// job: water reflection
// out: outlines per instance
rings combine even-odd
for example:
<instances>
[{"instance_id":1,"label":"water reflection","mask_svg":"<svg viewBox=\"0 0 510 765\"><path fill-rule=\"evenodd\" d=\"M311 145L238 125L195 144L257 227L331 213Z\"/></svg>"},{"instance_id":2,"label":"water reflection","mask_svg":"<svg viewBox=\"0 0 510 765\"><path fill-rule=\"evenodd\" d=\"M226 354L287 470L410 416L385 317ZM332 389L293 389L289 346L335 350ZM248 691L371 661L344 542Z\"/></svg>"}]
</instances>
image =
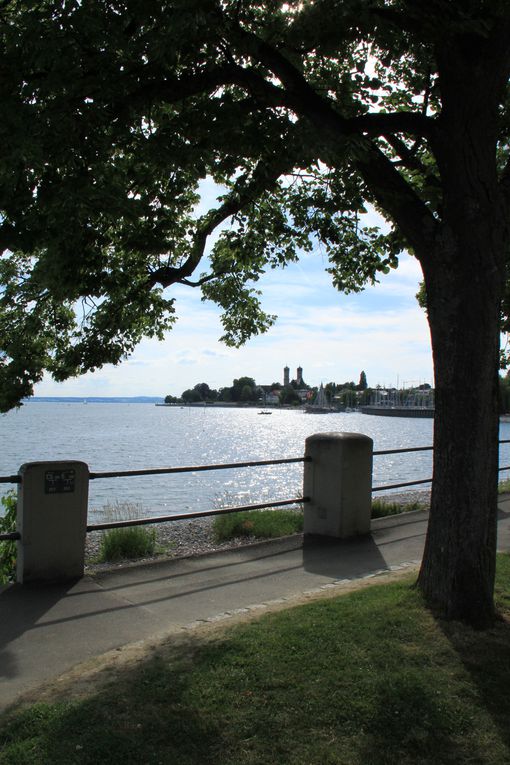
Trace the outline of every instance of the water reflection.
<instances>
[{"instance_id":1,"label":"water reflection","mask_svg":"<svg viewBox=\"0 0 510 765\"><path fill-rule=\"evenodd\" d=\"M298 457L303 455L305 438L312 433L342 431L365 433L374 439L374 450L432 445L433 421L426 419L380 417L358 413L304 414L300 411L274 411L270 417L258 417L258 410L163 407L140 404L75 404L30 403L17 412L12 412L0 418L0 432L3 448L0 458L0 475L15 474L22 463L35 460L81 459L88 463L91 471L119 470ZM141 503L145 512L156 514L193 511L231 503L285 498L301 494L302 464L201 473L98 480L91 482L90 500L91 518L98 518L103 505L118 499ZM379 456L374 459L374 486L431 477L431 452ZM501 464L510 465L510 444L501 448ZM501 438L510 438L510 423L501 423Z\"/></svg>"}]
</instances>

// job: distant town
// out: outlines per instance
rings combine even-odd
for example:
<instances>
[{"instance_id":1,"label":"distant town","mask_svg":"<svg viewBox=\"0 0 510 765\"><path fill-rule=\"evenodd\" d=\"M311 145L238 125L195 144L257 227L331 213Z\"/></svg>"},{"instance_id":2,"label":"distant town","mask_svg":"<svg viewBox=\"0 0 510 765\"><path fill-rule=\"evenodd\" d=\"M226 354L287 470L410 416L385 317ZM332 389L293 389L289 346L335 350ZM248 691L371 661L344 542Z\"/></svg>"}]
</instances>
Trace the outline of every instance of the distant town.
<instances>
[{"instance_id":1,"label":"distant town","mask_svg":"<svg viewBox=\"0 0 510 765\"><path fill-rule=\"evenodd\" d=\"M340 411L355 410L365 406L412 406L432 409L433 405L433 390L429 384L425 383L417 387L400 390L382 388L379 384L374 388L369 387L365 371L361 371L357 383L351 380L341 383L329 382L325 385L311 386L305 382L302 366L297 367L295 376L291 379L289 366L284 366L282 380L268 384L258 384L254 378L245 376L233 380L232 386L213 390L206 382L197 383L193 388L186 389L179 397L169 395L165 397L165 405L257 406L272 407L319 408Z\"/></svg>"}]
</instances>

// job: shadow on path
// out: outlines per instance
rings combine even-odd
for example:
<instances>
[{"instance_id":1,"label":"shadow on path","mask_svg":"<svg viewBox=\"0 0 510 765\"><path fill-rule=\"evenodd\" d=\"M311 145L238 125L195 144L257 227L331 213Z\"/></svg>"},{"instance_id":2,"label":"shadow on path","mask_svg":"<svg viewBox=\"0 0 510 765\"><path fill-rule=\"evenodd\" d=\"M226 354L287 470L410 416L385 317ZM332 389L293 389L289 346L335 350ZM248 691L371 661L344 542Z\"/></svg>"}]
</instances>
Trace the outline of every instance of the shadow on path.
<instances>
[{"instance_id":1,"label":"shadow on path","mask_svg":"<svg viewBox=\"0 0 510 765\"><path fill-rule=\"evenodd\" d=\"M307 572L335 579L354 579L375 571L388 570L389 568L371 534L360 538L341 540L313 535L305 535L303 541L303 568Z\"/></svg>"},{"instance_id":2,"label":"shadow on path","mask_svg":"<svg viewBox=\"0 0 510 765\"><path fill-rule=\"evenodd\" d=\"M0 679L14 678L21 673L20 660L9 648L9 644L22 635L37 627L42 617L52 610L56 604L69 594L77 582L58 584L39 586L22 585L18 584L8 585L0 589Z\"/></svg>"}]
</instances>

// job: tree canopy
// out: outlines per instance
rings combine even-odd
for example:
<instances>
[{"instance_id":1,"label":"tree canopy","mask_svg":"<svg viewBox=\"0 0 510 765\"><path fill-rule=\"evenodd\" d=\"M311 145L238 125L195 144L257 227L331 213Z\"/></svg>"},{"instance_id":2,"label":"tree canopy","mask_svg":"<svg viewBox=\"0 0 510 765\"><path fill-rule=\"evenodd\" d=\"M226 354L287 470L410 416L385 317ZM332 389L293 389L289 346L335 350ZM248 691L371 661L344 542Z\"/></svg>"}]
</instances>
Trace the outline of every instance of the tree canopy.
<instances>
[{"instance_id":1,"label":"tree canopy","mask_svg":"<svg viewBox=\"0 0 510 765\"><path fill-rule=\"evenodd\" d=\"M1 124L0 203L1 216L0 379L1 409L17 405L47 370L59 381L126 357L143 336L162 337L177 316L172 286L178 283L201 288L204 300L214 300L223 310L224 340L235 345L268 328L275 319L263 311L257 285L265 271L285 265L320 243L333 282L340 291L357 291L396 265L404 246L419 259L424 275L436 375L436 441L431 523L420 583L426 595L449 615L483 622L491 619L496 512L498 335L507 265L510 192L509 132L510 8L505 0L314 0L92 0L88 1L4 0L0 7ZM209 177L226 189L213 209L197 214L199 184ZM371 204L389 223L387 231L367 225L364 213ZM465 456L467 440L477 443L476 453ZM457 390L469 380L470 388L459 398Z\"/></svg>"},{"instance_id":2,"label":"tree canopy","mask_svg":"<svg viewBox=\"0 0 510 765\"><path fill-rule=\"evenodd\" d=\"M439 106L437 76L430 60L434 35L444 32L444 19L428 19L425 34L418 31L423 13L411 3L343 2L292 3L201 0L97 2L8 2L2 4L2 158L0 180L2 271L2 409L18 404L46 369L58 380L122 360L144 336L161 336L175 321L175 304L169 287L176 283L200 285L205 299L216 301L223 308L224 340L235 345L268 328L275 318L264 313L254 286L265 269L286 264L319 240L325 248L333 281L341 289L356 290L395 264L404 240L399 227L386 234L362 223L366 204L403 193L410 214L432 218L439 203L435 168L426 142ZM198 218L194 213L200 181L209 176L227 189L218 206ZM230 223L204 259L208 237L224 222ZM452 29L461 22L451 10Z\"/></svg>"}]
</instances>

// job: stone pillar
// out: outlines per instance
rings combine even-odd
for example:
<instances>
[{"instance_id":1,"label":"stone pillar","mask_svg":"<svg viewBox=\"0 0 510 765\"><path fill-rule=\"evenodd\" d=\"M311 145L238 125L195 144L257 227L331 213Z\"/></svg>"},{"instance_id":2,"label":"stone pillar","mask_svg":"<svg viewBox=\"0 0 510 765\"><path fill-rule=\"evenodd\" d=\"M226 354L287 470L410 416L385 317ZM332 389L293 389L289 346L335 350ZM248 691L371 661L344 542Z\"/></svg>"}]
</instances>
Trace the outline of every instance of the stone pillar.
<instances>
[{"instance_id":1,"label":"stone pillar","mask_svg":"<svg viewBox=\"0 0 510 765\"><path fill-rule=\"evenodd\" d=\"M28 462L20 467L21 482L18 489L17 528L21 534L21 539L18 543L17 566L17 581L21 583L49 581L61 581L83 577L87 518L89 472L87 463L77 461Z\"/></svg>"},{"instance_id":2,"label":"stone pillar","mask_svg":"<svg viewBox=\"0 0 510 765\"><path fill-rule=\"evenodd\" d=\"M304 533L340 538L347 538L370 533L373 441L364 434L347 433L324 433L312 435L306 439L305 457L311 457L311 462L305 462L303 496L309 497L311 501L304 504Z\"/></svg>"}]
</instances>

